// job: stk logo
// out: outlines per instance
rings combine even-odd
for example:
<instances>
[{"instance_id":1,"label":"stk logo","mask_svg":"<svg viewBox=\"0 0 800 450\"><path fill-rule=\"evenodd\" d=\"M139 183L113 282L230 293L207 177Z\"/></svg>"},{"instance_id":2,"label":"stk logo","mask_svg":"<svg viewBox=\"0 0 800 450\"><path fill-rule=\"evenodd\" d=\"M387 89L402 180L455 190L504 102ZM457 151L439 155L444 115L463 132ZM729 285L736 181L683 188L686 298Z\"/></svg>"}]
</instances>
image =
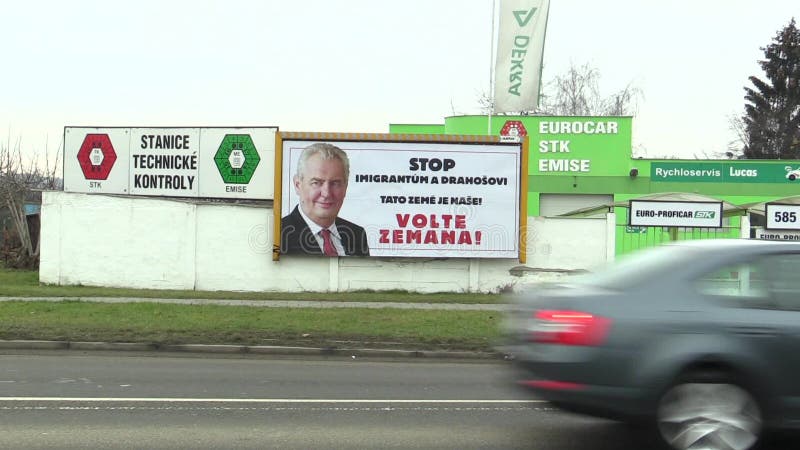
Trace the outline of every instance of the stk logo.
<instances>
[{"instance_id":1,"label":"stk logo","mask_svg":"<svg viewBox=\"0 0 800 450\"><path fill-rule=\"evenodd\" d=\"M700 218L712 219L716 216L714 211L697 211L695 214L695 218L701 219Z\"/></svg>"},{"instance_id":2,"label":"stk logo","mask_svg":"<svg viewBox=\"0 0 800 450\"><path fill-rule=\"evenodd\" d=\"M519 10L513 11L514 16L518 23L520 27L525 27L534 15L537 9L535 7L527 11L523 10Z\"/></svg>"}]
</instances>

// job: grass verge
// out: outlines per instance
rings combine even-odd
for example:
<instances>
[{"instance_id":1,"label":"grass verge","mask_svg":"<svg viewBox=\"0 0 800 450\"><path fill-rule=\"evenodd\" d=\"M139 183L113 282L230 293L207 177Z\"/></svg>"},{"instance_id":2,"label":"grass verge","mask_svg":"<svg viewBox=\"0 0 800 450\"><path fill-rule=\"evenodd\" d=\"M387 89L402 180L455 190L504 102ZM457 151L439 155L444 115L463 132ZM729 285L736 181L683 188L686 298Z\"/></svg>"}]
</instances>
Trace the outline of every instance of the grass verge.
<instances>
[{"instance_id":1,"label":"grass verge","mask_svg":"<svg viewBox=\"0 0 800 450\"><path fill-rule=\"evenodd\" d=\"M152 303L109 304L78 301L80 297L189 298L204 299L265 300L363 301L421 303L502 303L502 295L472 294L419 294L404 292L300 293L260 292L256 293L126 289L78 286L62 286L40 285L37 271L10 270L0 267L0 296L27 297L60 297L77 299L59 302L16 301L0 302L0 339L126 342L161 344L201 344L280 345L347 348L397 348L423 350L491 351L499 333L499 313L487 311L452 311L393 309L345 308L320 309L312 308L271 308L207 305L201 306Z\"/></svg>"},{"instance_id":2,"label":"grass verge","mask_svg":"<svg viewBox=\"0 0 800 450\"><path fill-rule=\"evenodd\" d=\"M499 314L495 312L380 309L257 308L232 306L195 306L149 303L101 304L76 301L52 302L12 302L0 302L0 339L20 339L121 342L138 342L162 344L298 345L302 346L436 349L490 351L498 336Z\"/></svg>"}]
</instances>

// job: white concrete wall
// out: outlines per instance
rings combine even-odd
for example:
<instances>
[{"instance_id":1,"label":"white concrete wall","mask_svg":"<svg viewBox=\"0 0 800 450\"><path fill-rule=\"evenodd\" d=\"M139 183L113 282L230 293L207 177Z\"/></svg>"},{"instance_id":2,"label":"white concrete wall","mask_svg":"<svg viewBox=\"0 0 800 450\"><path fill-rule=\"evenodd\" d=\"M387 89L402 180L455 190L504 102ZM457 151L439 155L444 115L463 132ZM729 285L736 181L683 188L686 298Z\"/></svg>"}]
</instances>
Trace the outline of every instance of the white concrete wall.
<instances>
[{"instance_id":1,"label":"white concrete wall","mask_svg":"<svg viewBox=\"0 0 800 450\"><path fill-rule=\"evenodd\" d=\"M424 292L492 292L536 279L538 272L529 270L524 277L515 276L509 271L522 265L515 259L361 258L325 258L309 256L282 256L279 262L272 261L272 208L224 204L197 204L168 199L148 199L46 191L43 196L41 242L40 281L51 284L170 289L303 292L307 291L402 290ZM529 220L527 267L560 271L590 268L606 260L608 244L613 250L613 232L609 237L604 219L531 218Z\"/></svg>"},{"instance_id":2,"label":"white concrete wall","mask_svg":"<svg viewBox=\"0 0 800 450\"><path fill-rule=\"evenodd\" d=\"M528 217L528 223L527 266L535 268L566 270L583 270L602 265L614 255L614 216L612 214L602 218L568 218ZM610 228L607 226L609 222L613 225ZM611 252L606 251L611 248Z\"/></svg>"},{"instance_id":3,"label":"white concrete wall","mask_svg":"<svg viewBox=\"0 0 800 450\"><path fill-rule=\"evenodd\" d=\"M197 290L283 291L291 292L312 291L329 291L329 258L311 257L283 257L277 262L272 261L273 210L262 207L221 205L198 205L197 224L198 251L196 256Z\"/></svg>"},{"instance_id":4,"label":"white concrete wall","mask_svg":"<svg viewBox=\"0 0 800 450\"><path fill-rule=\"evenodd\" d=\"M162 289L193 289L195 284L194 264L196 248L196 225L195 220L196 206L192 204L159 200L54 192L47 192L43 194L41 240L40 280L45 283Z\"/></svg>"}]
</instances>

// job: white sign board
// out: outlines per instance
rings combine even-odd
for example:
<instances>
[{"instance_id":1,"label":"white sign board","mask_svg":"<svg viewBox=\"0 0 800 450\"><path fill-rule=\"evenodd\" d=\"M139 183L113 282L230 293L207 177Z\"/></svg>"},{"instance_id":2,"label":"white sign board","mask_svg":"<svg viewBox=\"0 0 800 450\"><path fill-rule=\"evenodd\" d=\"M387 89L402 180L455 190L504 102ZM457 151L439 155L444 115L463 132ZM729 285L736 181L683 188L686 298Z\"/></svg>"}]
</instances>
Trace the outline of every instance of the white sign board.
<instances>
[{"instance_id":1,"label":"white sign board","mask_svg":"<svg viewBox=\"0 0 800 450\"><path fill-rule=\"evenodd\" d=\"M204 155L199 162L199 197L231 198L272 199L274 195L275 140L276 128L200 128L200 155Z\"/></svg>"},{"instance_id":2,"label":"white sign board","mask_svg":"<svg viewBox=\"0 0 800 450\"><path fill-rule=\"evenodd\" d=\"M331 143L345 152L349 162L349 176L346 187L346 195L337 216L364 230L368 247L368 256L510 258L519 258L521 144L357 141L282 140L282 190L280 210L282 218L282 241L286 246L282 253L318 254L320 250L314 240L309 240L307 248L291 243L289 224L306 223L297 221L301 199L293 178L297 173L300 156L304 149L315 143Z\"/></svg>"},{"instance_id":3,"label":"white sign board","mask_svg":"<svg viewBox=\"0 0 800 450\"><path fill-rule=\"evenodd\" d=\"M131 130L130 163L129 181L130 193L134 195L142 195L192 197L198 196L199 138L199 128L172 128L168 129L154 128L137 128Z\"/></svg>"},{"instance_id":4,"label":"white sign board","mask_svg":"<svg viewBox=\"0 0 800 450\"><path fill-rule=\"evenodd\" d=\"M718 228L722 226L722 202L695 202L651 201L631 200L629 207L629 226L692 227L699 227Z\"/></svg>"},{"instance_id":5,"label":"white sign board","mask_svg":"<svg viewBox=\"0 0 800 450\"><path fill-rule=\"evenodd\" d=\"M64 190L68 192L98 193L105 194L129 194L128 186L130 130L126 128L74 128L66 127L64 134L64 145L63 170Z\"/></svg>"},{"instance_id":6,"label":"white sign board","mask_svg":"<svg viewBox=\"0 0 800 450\"><path fill-rule=\"evenodd\" d=\"M800 231L792 230L768 230L761 228L757 228L755 231L755 238L762 240L772 240L795 241L800 241Z\"/></svg>"},{"instance_id":7,"label":"white sign board","mask_svg":"<svg viewBox=\"0 0 800 450\"><path fill-rule=\"evenodd\" d=\"M800 230L800 205L779 204L771 203L767 203L765 206L766 224L766 229L796 230Z\"/></svg>"},{"instance_id":8,"label":"white sign board","mask_svg":"<svg viewBox=\"0 0 800 450\"><path fill-rule=\"evenodd\" d=\"M108 127L104 128L65 127L64 140L64 190L69 192L178 197L196 197L268 200L274 198L275 127L223 128L219 127L153 128Z\"/></svg>"}]
</instances>

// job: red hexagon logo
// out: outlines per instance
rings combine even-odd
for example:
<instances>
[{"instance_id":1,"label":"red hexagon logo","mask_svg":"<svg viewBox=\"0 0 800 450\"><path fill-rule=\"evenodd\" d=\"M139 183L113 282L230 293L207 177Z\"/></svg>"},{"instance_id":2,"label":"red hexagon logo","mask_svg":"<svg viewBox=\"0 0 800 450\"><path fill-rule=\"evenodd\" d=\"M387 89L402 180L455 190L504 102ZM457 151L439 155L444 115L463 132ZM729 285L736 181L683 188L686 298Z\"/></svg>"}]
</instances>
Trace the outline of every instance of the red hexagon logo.
<instances>
[{"instance_id":1,"label":"red hexagon logo","mask_svg":"<svg viewBox=\"0 0 800 450\"><path fill-rule=\"evenodd\" d=\"M500 132L500 136L508 136L517 137L521 138L527 136L527 131L525 127L521 121L517 120L507 120L504 124Z\"/></svg>"},{"instance_id":2,"label":"red hexagon logo","mask_svg":"<svg viewBox=\"0 0 800 450\"><path fill-rule=\"evenodd\" d=\"M86 180L106 180L117 158L116 154L108 134L87 134L78 152L77 157L82 171Z\"/></svg>"}]
</instances>

